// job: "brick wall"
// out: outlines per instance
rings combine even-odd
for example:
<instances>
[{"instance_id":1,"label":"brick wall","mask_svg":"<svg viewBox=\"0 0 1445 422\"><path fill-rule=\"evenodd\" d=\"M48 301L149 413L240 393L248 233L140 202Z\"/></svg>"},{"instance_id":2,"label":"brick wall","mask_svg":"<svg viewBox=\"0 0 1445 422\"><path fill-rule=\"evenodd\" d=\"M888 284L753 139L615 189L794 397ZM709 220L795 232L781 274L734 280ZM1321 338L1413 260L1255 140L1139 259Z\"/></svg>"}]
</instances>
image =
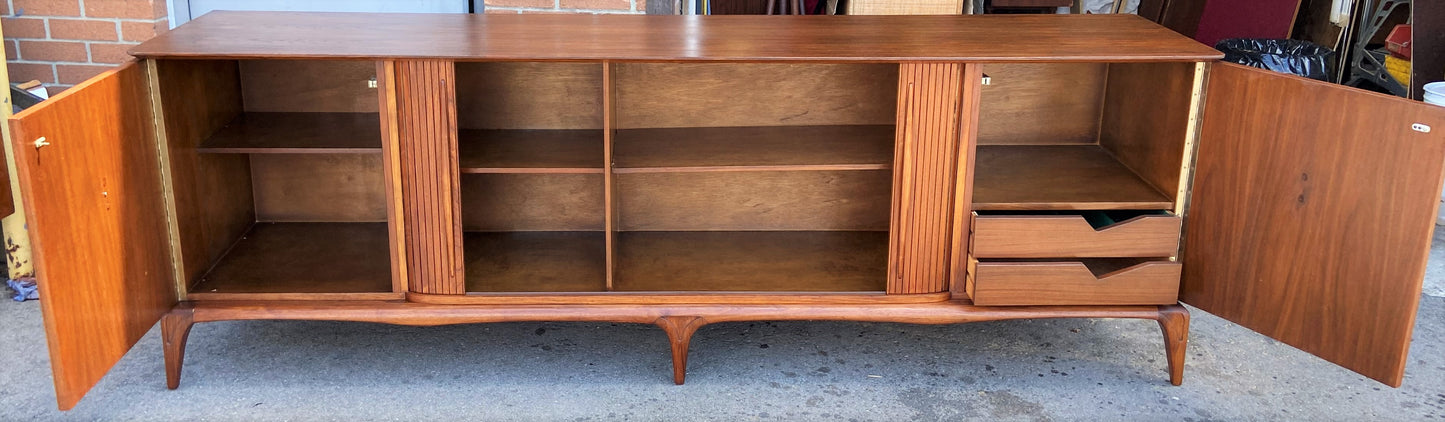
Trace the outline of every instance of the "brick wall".
<instances>
[{"instance_id":1,"label":"brick wall","mask_svg":"<svg viewBox=\"0 0 1445 422\"><path fill-rule=\"evenodd\" d=\"M646 0L485 0L485 13L597 13L643 14L646 10ZM667 0L651 0L655 1L669 1Z\"/></svg>"},{"instance_id":2,"label":"brick wall","mask_svg":"<svg viewBox=\"0 0 1445 422\"><path fill-rule=\"evenodd\" d=\"M127 59L126 50L168 28L166 0L0 0L3 16L0 21L10 80L15 83L38 79L47 86L52 94L78 83Z\"/></svg>"}]
</instances>

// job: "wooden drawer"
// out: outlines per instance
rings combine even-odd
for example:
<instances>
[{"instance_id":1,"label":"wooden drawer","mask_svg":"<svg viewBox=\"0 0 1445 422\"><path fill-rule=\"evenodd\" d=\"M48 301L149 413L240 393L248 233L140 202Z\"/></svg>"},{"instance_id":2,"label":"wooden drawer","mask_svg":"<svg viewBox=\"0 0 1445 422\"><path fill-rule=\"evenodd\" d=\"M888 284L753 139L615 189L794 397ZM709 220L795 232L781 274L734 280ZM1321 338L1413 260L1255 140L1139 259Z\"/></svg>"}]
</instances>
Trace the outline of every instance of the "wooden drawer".
<instances>
[{"instance_id":1,"label":"wooden drawer","mask_svg":"<svg viewBox=\"0 0 1445 422\"><path fill-rule=\"evenodd\" d=\"M1167 261L1145 261L1125 259L1101 259L1077 261L979 261L974 274L973 296L974 304L984 306L1015 305L1159 305L1176 303L1182 267L1180 263Z\"/></svg>"},{"instance_id":2,"label":"wooden drawer","mask_svg":"<svg viewBox=\"0 0 1445 422\"><path fill-rule=\"evenodd\" d=\"M1072 214L1038 215L1004 214L975 214L973 241L973 256L980 258L1093 258L1122 257L1169 257L1175 255L1178 248L1181 222L1179 217L1167 213L1141 215L1094 213L1081 213ZM1096 228L1091 220L1107 222L1105 226Z\"/></svg>"}]
</instances>

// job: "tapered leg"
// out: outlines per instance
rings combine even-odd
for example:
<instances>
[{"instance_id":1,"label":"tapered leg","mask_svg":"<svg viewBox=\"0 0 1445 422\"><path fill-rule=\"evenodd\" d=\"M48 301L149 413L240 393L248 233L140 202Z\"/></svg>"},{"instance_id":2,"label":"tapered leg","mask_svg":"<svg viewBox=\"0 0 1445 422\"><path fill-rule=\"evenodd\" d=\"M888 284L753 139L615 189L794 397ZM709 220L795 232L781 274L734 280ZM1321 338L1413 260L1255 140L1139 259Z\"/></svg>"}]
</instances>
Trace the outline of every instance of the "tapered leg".
<instances>
[{"instance_id":1,"label":"tapered leg","mask_svg":"<svg viewBox=\"0 0 1445 422\"><path fill-rule=\"evenodd\" d=\"M1187 345L1188 341L1190 316L1186 308L1178 304L1172 305L1160 306L1157 320L1163 333L1171 384L1177 386L1182 384Z\"/></svg>"},{"instance_id":2,"label":"tapered leg","mask_svg":"<svg viewBox=\"0 0 1445 422\"><path fill-rule=\"evenodd\" d=\"M193 311L188 308L176 308L161 318L161 331L163 339L164 355L167 383L167 389L178 389L182 368L187 339L193 324Z\"/></svg>"},{"instance_id":3,"label":"tapered leg","mask_svg":"<svg viewBox=\"0 0 1445 422\"><path fill-rule=\"evenodd\" d=\"M658 319L655 323L664 330L670 341L672 354L675 384L680 385L684 384L690 340L696 330L707 323L703 318L694 316L666 316Z\"/></svg>"}]
</instances>

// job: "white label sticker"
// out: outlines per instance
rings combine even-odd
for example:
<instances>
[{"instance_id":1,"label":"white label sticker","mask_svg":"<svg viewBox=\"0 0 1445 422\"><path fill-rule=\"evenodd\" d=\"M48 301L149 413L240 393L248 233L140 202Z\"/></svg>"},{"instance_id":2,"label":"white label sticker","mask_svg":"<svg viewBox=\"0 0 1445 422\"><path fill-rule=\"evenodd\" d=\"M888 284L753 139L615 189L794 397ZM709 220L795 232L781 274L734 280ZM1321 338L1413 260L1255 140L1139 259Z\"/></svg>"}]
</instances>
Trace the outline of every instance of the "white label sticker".
<instances>
[{"instance_id":1,"label":"white label sticker","mask_svg":"<svg viewBox=\"0 0 1445 422\"><path fill-rule=\"evenodd\" d=\"M1428 125L1420 123L1416 123L1412 125L1412 129L1418 132L1424 133L1428 133L1431 131L1431 127Z\"/></svg>"}]
</instances>

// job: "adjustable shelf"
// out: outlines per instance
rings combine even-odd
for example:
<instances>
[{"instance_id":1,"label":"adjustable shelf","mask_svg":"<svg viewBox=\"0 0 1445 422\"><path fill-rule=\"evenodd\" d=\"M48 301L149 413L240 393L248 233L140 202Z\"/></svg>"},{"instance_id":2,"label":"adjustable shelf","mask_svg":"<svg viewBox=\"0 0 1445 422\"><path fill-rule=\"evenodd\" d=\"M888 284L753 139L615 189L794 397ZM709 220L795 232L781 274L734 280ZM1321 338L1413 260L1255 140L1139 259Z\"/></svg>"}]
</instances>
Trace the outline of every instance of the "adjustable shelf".
<instances>
[{"instance_id":1,"label":"adjustable shelf","mask_svg":"<svg viewBox=\"0 0 1445 422\"><path fill-rule=\"evenodd\" d=\"M240 114L197 147L199 153L237 153L246 154L269 153L381 153L380 121L378 113L354 112L248 112Z\"/></svg>"},{"instance_id":2,"label":"adjustable shelf","mask_svg":"<svg viewBox=\"0 0 1445 422\"><path fill-rule=\"evenodd\" d=\"M977 148L973 209L978 210L1050 210L1169 209L1174 205L1169 198L1149 184L1098 145L1051 145L1047 146L981 145Z\"/></svg>"},{"instance_id":3,"label":"adjustable shelf","mask_svg":"<svg viewBox=\"0 0 1445 422\"><path fill-rule=\"evenodd\" d=\"M893 125L822 125L809 126L700 127L633 129L618 130L615 136L615 173L645 173L792 170L887 170L892 166L895 133Z\"/></svg>"},{"instance_id":4,"label":"adjustable shelf","mask_svg":"<svg viewBox=\"0 0 1445 422\"><path fill-rule=\"evenodd\" d=\"M459 164L462 174L524 173L603 173L604 149L603 131L599 129L514 130L474 130L464 129L459 131Z\"/></svg>"}]
</instances>

